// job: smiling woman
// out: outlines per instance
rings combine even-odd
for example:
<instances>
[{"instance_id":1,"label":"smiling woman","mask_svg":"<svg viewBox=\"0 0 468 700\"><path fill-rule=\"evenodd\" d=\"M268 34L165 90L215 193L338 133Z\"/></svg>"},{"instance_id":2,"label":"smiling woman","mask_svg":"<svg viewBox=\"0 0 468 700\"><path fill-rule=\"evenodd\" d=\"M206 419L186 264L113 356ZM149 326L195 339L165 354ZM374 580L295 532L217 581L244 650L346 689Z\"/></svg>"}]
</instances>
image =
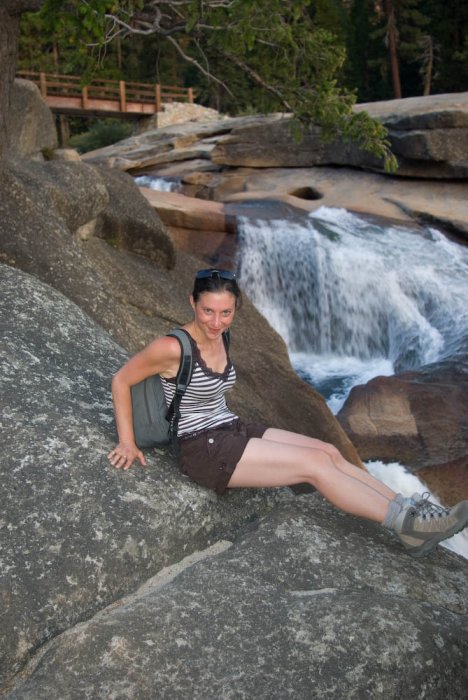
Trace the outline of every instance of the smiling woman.
<instances>
[{"instance_id":1,"label":"smiling woman","mask_svg":"<svg viewBox=\"0 0 468 700\"><path fill-rule=\"evenodd\" d=\"M228 488L266 488L308 483L314 487L328 500L343 511L378 522L395 531L410 554L420 557L432 551L438 543L462 529L468 524L468 500L445 510L417 494L410 498L404 498L366 472L348 462L334 446L314 438L254 423L246 423L230 411L226 403L225 394L235 384L236 374L229 355L227 335L240 303L241 295L234 272L209 268L197 273L190 300L194 318L183 327L192 345L194 362L192 375L181 401L177 433L181 470L196 482L221 494ZM112 384L119 443L107 456L115 468L129 469L136 459L145 464L144 456L135 443L132 421L131 387L151 375L160 374L167 403L172 402L176 389L176 375L180 364L181 348L176 338L165 336L154 341L134 357L114 376Z\"/></svg>"}]
</instances>

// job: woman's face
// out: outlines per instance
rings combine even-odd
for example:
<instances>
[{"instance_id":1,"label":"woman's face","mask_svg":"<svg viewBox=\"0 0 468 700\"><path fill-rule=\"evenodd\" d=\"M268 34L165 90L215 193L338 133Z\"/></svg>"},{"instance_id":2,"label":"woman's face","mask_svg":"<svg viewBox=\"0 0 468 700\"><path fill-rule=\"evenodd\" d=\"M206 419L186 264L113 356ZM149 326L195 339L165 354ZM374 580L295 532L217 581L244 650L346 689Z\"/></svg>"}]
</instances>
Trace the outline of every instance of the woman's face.
<instances>
[{"instance_id":1,"label":"woman's face","mask_svg":"<svg viewBox=\"0 0 468 700\"><path fill-rule=\"evenodd\" d=\"M236 305L236 298L231 292L225 291L220 292L205 292L201 293L196 303L191 295L190 302L195 314L195 323L209 340L213 340L221 336L222 333L229 328L234 318Z\"/></svg>"}]
</instances>

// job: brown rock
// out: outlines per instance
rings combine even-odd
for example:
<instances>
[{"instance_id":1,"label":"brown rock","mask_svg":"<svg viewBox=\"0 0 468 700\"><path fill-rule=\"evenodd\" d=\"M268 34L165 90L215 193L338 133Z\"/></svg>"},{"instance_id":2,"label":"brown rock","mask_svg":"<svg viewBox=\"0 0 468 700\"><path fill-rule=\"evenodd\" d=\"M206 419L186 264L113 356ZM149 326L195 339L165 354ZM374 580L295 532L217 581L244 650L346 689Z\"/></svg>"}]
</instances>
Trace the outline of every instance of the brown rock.
<instances>
[{"instance_id":1,"label":"brown rock","mask_svg":"<svg viewBox=\"0 0 468 700\"><path fill-rule=\"evenodd\" d=\"M185 196L175 192L162 192L151 190L147 188L139 188L147 200L157 211L163 222L172 227L198 230L234 233L236 229L235 218L225 212L225 208L223 204Z\"/></svg>"},{"instance_id":2,"label":"brown rock","mask_svg":"<svg viewBox=\"0 0 468 700\"><path fill-rule=\"evenodd\" d=\"M454 505L461 500L468 500L468 454L467 456L446 463L423 468L418 471L418 475L423 481L427 483L433 493L434 493L440 498L441 502L447 505Z\"/></svg>"},{"instance_id":3,"label":"brown rock","mask_svg":"<svg viewBox=\"0 0 468 700\"><path fill-rule=\"evenodd\" d=\"M204 178L205 196L218 201L233 203L260 200L282 201L295 208L308 212L313 211L322 206L341 207L353 212L384 217L405 223L428 223L451 231L464 240L468 240L468 182L416 181L404 180L375 173L366 173L349 168L333 168L324 166L317 168L292 168L268 169L240 168L225 172L209 174L203 173ZM183 179L190 183L194 182L194 173Z\"/></svg>"},{"instance_id":4,"label":"brown rock","mask_svg":"<svg viewBox=\"0 0 468 700\"><path fill-rule=\"evenodd\" d=\"M468 366L461 361L456 364L450 363L427 366L418 371L408 371L392 377L377 377L364 386L355 387L338 415L338 419L364 460L380 459L386 462L397 461L414 469L433 467L466 457L468 440Z\"/></svg>"},{"instance_id":5,"label":"brown rock","mask_svg":"<svg viewBox=\"0 0 468 700\"><path fill-rule=\"evenodd\" d=\"M132 178L125 173L102 166L96 168L105 183L109 198L109 204L101 214L99 218L96 234L111 241L118 247L146 257L164 266L171 267L175 264L175 253L174 248L161 219L140 193Z\"/></svg>"},{"instance_id":6,"label":"brown rock","mask_svg":"<svg viewBox=\"0 0 468 700\"><path fill-rule=\"evenodd\" d=\"M388 129L392 148L399 161L398 177L447 178L464 178L468 176L467 154L468 116L468 92L459 94L431 96L357 105L355 111L366 111L373 117L383 122ZM306 132L301 142L297 143L292 136L289 116L285 115L282 119L265 117L263 124L241 125L232 130L230 134L220 139L212 155L212 160L219 165L262 168L307 167L322 165L346 165L370 170L383 171L383 163L354 143L345 143L340 140L325 144L321 139L321 130L314 126Z\"/></svg>"}]
</instances>

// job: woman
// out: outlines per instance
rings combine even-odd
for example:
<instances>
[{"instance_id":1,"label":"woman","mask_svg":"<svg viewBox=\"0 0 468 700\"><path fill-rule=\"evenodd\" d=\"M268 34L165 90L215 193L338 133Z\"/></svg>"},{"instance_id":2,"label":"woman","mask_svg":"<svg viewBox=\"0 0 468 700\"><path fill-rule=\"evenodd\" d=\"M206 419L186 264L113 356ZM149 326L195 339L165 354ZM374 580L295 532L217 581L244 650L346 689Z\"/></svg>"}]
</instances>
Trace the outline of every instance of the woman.
<instances>
[{"instance_id":1,"label":"woman","mask_svg":"<svg viewBox=\"0 0 468 700\"><path fill-rule=\"evenodd\" d=\"M181 415L178 426L181 470L197 482L222 494L226 488L255 487L277 487L308 482L334 505L347 513L367 518L394 530L411 555L419 557L428 554L438 543L464 528L468 523L468 501L464 501L448 510L430 503L427 495L404 498L361 469L348 462L334 446L310 437L253 423L245 423L228 409L224 394L235 383L235 370L230 360L223 334L231 325L242 296L233 272L209 269L197 273L190 301L194 315L192 320L183 327L190 336L194 354L194 372L180 407ZM174 396L176 376L180 360L180 344L175 338L167 336L155 340L125 364L113 378L112 388L119 442L107 457L115 468L129 469L136 459L145 466L144 454L136 446L133 431L130 387L153 374L160 374L168 406Z\"/></svg>"}]
</instances>

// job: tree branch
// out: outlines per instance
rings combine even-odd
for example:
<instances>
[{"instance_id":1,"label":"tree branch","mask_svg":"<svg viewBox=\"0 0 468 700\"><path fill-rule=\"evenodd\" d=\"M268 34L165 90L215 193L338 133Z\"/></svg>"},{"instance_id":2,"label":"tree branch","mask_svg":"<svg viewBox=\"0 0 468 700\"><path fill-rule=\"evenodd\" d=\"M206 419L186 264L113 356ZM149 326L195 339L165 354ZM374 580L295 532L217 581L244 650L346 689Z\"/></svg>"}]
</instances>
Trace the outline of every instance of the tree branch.
<instances>
[{"instance_id":1,"label":"tree branch","mask_svg":"<svg viewBox=\"0 0 468 700\"><path fill-rule=\"evenodd\" d=\"M233 98L234 96L232 92L225 83L212 74L206 69L197 61L191 57L186 54L182 49L176 40L171 36L167 36L168 41L173 45L185 61L189 62L197 68L202 73L211 80L217 83L223 87Z\"/></svg>"},{"instance_id":2,"label":"tree branch","mask_svg":"<svg viewBox=\"0 0 468 700\"><path fill-rule=\"evenodd\" d=\"M260 76L258 72L253 69L245 63L237 56L226 51L222 51L222 55L237 65L242 71L248 75L260 86L275 96L285 108L289 112L294 112L293 107L288 102L280 90L267 82Z\"/></svg>"}]
</instances>

